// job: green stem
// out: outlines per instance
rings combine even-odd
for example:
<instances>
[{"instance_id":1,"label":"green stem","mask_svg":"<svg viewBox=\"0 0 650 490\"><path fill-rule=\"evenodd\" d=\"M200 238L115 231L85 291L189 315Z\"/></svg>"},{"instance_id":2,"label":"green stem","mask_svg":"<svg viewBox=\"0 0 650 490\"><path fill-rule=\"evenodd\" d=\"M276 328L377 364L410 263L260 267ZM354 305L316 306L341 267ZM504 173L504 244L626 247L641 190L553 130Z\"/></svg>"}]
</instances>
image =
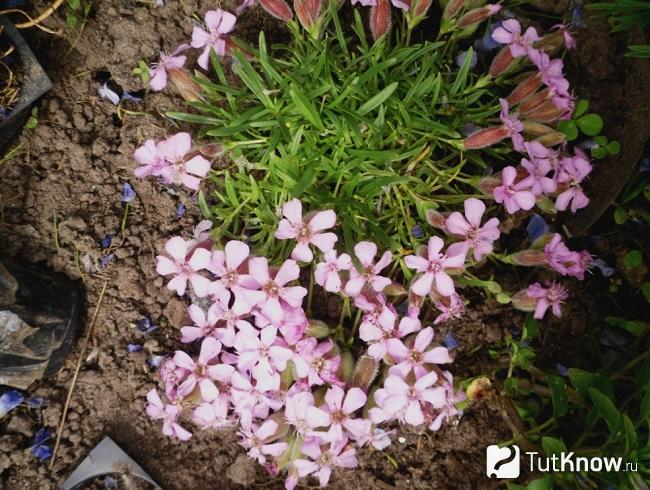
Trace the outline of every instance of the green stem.
<instances>
[{"instance_id":1,"label":"green stem","mask_svg":"<svg viewBox=\"0 0 650 490\"><path fill-rule=\"evenodd\" d=\"M312 315L312 301L314 286L314 270L313 266L310 270L310 275L309 288L307 306L307 312L309 317L313 316Z\"/></svg>"},{"instance_id":2,"label":"green stem","mask_svg":"<svg viewBox=\"0 0 650 490\"><path fill-rule=\"evenodd\" d=\"M127 218L129 210L129 202L125 203L125 207L124 214L122 219L120 231L122 235L124 232L126 226Z\"/></svg>"}]
</instances>

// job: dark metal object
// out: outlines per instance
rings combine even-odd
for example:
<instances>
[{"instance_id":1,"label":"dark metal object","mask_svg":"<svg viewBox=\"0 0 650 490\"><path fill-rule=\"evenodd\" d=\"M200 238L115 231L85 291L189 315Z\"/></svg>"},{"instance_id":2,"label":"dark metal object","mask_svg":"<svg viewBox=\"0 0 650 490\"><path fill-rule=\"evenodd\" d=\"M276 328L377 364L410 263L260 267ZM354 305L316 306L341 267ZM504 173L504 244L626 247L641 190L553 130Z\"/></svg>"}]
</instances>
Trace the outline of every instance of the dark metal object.
<instances>
[{"instance_id":1,"label":"dark metal object","mask_svg":"<svg viewBox=\"0 0 650 490\"><path fill-rule=\"evenodd\" d=\"M52 88L52 84L33 53L20 33L6 17L0 16L0 26L4 35L6 35L14 47L19 57L24 77L20 91L18 101L7 119L0 124L0 150L17 134L29 117L32 105L44 94Z\"/></svg>"},{"instance_id":2,"label":"dark metal object","mask_svg":"<svg viewBox=\"0 0 650 490\"><path fill-rule=\"evenodd\" d=\"M25 390L31 383L58 371L71 348L76 334L81 327L84 298L82 289L78 283L61 274L55 273L43 267L2 259L0 263L0 383Z\"/></svg>"}]
</instances>

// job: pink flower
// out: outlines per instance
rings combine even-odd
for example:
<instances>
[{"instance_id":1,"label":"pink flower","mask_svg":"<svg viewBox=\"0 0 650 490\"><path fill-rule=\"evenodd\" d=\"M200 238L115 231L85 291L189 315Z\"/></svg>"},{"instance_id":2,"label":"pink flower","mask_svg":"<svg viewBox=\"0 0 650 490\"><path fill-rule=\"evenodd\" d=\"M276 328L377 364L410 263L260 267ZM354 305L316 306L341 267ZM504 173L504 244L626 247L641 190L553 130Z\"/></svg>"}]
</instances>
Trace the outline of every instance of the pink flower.
<instances>
[{"instance_id":1,"label":"pink flower","mask_svg":"<svg viewBox=\"0 0 650 490\"><path fill-rule=\"evenodd\" d=\"M463 301L458 294L454 294L448 297L442 297L440 300L435 302L435 306L441 313L434 321L434 325L440 324L452 318L461 318L465 311L465 306Z\"/></svg>"},{"instance_id":2,"label":"pink flower","mask_svg":"<svg viewBox=\"0 0 650 490\"><path fill-rule=\"evenodd\" d=\"M302 218L302 203L297 199L292 199L283 206L283 214L285 218L280 221L275 237L281 240L294 239L298 242L292 252L291 259L310 263L313 259L313 254L309 246L310 244L315 246L323 252L328 252L332 250L337 239L336 233L320 233L321 231L334 227L336 220L336 216L333 210L320 211L307 220Z\"/></svg>"},{"instance_id":3,"label":"pink flower","mask_svg":"<svg viewBox=\"0 0 650 490\"><path fill-rule=\"evenodd\" d=\"M528 28L522 36L521 31L521 25L516 19L508 19L503 21L501 26L494 30L492 34L492 39L498 43L508 45L511 55L516 58L526 55L532 48L533 43L541 39L533 27Z\"/></svg>"},{"instance_id":4,"label":"pink flower","mask_svg":"<svg viewBox=\"0 0 650 490\"><path fill-rule=\"evenodd\" d=\"M563 35L565 47L568 49L572 49L576 48L577 44L575 39L570 32L567 25L561 24L557 24L552 27L552 30L559 30Z\"/></svg>"},{"instance_id":5,"label":"pink flower","mask_svg":"<svg viewBox=\"0 0 650 490\"><path fill-rule=\"evenodd\" d=\"M564 76L563 71L563 63L561 59L551 59L543 50L532 50L529 55L530 60L539 69L539 75L544 83L551 91L564 97L570 97L569 89L570 85Z\"/></svg>"},{"instance_id":6,"label":"pink flower","mask_svg":"<svg viewBox=\"0 0 650 490\"><path fill-rule=\"evenodd\" d=\"M338 386L333 386L327 390L325 397L325 410L328 414L329 418L327 425L329 426L328 437L328 441L337 441L343 439L343 427L354 434L359 427L351 417L353 413L365 405L367 398L366 394L359 388L354 387L349 389L346 394L343 389Z\"/></svg>"},{"instance_id":7,"label":"pink flower","mask_svg":"<svg viewBox=\"0 0 650 490\"><path fill-rule=\"evenodd\" d=\"M399 373L403 378L407 376L412 369L416 375L421 375L427 371L424 364L441 364L453 362L447 349L443 347L434 347L426 352L427 347L431 344L434 336L433 328L427 327L418 333L411 348L407 347L401 340L395 338L388 340L387 349L389 354L398 364L390 368L390 374Z\"/></svg>"},{"instance_id":8,"label":"pink flower","mask_svg":"<svg viewBox=\"0 0 650 490\"><path fill-rule=\"evenodd\" d=\"M523 130L523 124L519 119L517 113L511 114L509 112L509 106L506 99L500 99L500 104L502 108L500 115L500 119L504 127L512 141L514 149L520 152L524 151L524 139L521 133Z\"/></svg>"},{"instance_id":9,"label":"pink flower","mask_svg":"<svg viewBox=\"0 0 650 490\"><path fill-rule=\"evenodd\" d=\"M470 198L464 201L465 216L458 212L453 212L446 220L445 225L449 233L465 238L465 242L461 242L465 254L471 247L473 250L474 259L479 261L486 255L490 254L493 249L493 242L499 238L500 232L498 226L500 221L496 218L491 218L481 228L481 220L486 208L484 203L480 200L475 198Z\"/></svg>"},{"instance_id":10,"label":"pink flower","mask_svg":"<svg viewBox=\"0 0 650 490\"><path fill-rule=\"evenodd\" d=\"M157 154L153 154L153 147L145 145L146 151L141 154L138 161L144 164L146 168L136 169L142 175L160 175L167 184L183 185L192 190L199 190L200 180L207 175L210 169L210 162L200 155L195 155L186 161L186 155L192 150L192 143L191 136L187 133L181 132L159 142L156 146ZM163 159L167 163L158 171L157 169L160 165L159 159Z\"/></svg>"},{"instance_id":11,"label":"pink flower","mask_svg":"<svg viewBox=\"0 0 650 490\"><path fill-rule=\"evenodd\" d=\"M432 431L436 431L440 429L442 422L446 419L454 417L462 413L456 406L456 404L466 399L466 396L460 388L454 393L452 374L447 371L443 372L442 386L445 390L446 396L445 404L443 406L436 409L436 413L429 424L428 429Z\"/></svg>"},{"instance_id":12,"label":"pink flower","mask_svg":"<svg viewBox=\"0 0 650 490\"><path fill-rule=\"evenodd\" d=\"M181 44L169 55L163 52L160 53L160 59L158 63L153 65L149 70L150 85L153 91L161 91L167 86L167 71L174 70L178 70L182 69L186 61L186 56L178 54L190 48L190 46L186 44Z\"/></svg>"},{"instance_id":13,"label":"pink flower","mask_svg":"<svg viewBox=\"0 0 650 490\"><path fill-rule=\"evenodd\" d=\"M280 387L280 375L277 373L270 375L264 371L256 372L257 376L254 380L254 386L251 378L245 374L235 371L231 378L231 398L236 411L239 415L243 426L251 421L253 416L261 418L266 418L269 413L269 409L276 410L282 408L282 402L276 399L276 394Z\"/></svg>"},{"instance_id":14,"label":"pink flower","mask_svg":"<svg viewBox=\"0 0 650 490\"><path fill-rule=\"evenodd\" d=\"M390 339L399 339L411 333L421 329L421 323L417 318L413 318L406 316L401 319L397 328L395 326L397 315L388 307L383 307L380 314L376 318L372 315L365 315L359 329L359 337L369 344L368 350L368 354L377 360L381 359L386 355L388 347L388 343Z\"/></svg>"},{"instance_id":15,"label":"pink flower","mask_svg":"<svg viewBox=\"0 0 650 490\"><path fill-rule=\"evenodd\" d=\"M139 178L143 178L150 175L156 176L160 176L162 172L170 163L161 152L158 146L154 140L150 139L145 141L143 145L134 151L134 159L141 165L134 170L134 175Z\"/></svg>"},{"instance_id":16,"label":"pink flower","mask_svg":"<svg viewBox=\"0 0 650 490\"><path fill-rule=\"evenodd\" d=\"M327 291L337 293L341 291L341 279L339 273L341 271L349 271L352 267L352 261L350 256L344 253L337 257L336 250L331 250L324 253L324 261L317 264L314 275L316 283L323 287Z\"/></svg>"},{"instance_id":17,"label":"pink flower","mask_svg":"<svg viewBox=\"0 0 650 490\"><path fill-rule=\"evenodd\" d=\"M274 421L269 419L254 430L252 426L242 427L239 434L242 438L240 444L246 449L248 449L248 455L262 464L266 464L266 456L279 457L286 451L288 447L287 443L282 442L268 443L277 437L278 424Z\"/></svg>"},{"instance_id":18,"label":"pink flower","mask_svg":"<svg viewBox=\"0 0 650 490\"><path fill-rule=\"evenodd\" d=\"M553 282L549 288L542 287L540 283L534 283L529 286L526 292L528 297L537 299L537 302L534 314L534 319L542 319L544 316L548 308L551 307L554 316L559 317L561 316L561 305L568 296L567 290L561 285Z\"/></svg>"},{"instance_id":19,"label":"pink flower","mask_svg":"<svg viewBox=\"0 0 650 490\"><path fill-rule=\"evenodd\" d=\"M194 410L192 414L192 421L204 430L209 428L218 430L231 425L231 421L228 419L229 397L222 395L220 395L211 402L204 402L199 404Z\"/></svg>"},{"instance_id":20,"label":"pink flower","mask_svg":"<svg viewBox=\"0 0 650 490\"><path fill-rule=\"evenodd\" d=\"M578 210L587 206L589 202L589 198L585 195L581 186L581 182L590 174L592 168L584 153L577 148L576 156L570 159L565 159L563 163L562 170L558 178L558 182L568 184L568 188L559 194L556 200L555 205L556 209L564 212L571 203L570 210L575 213Z\"/></svg>"},{"instance_id":21,"label":"pink flower","mask_svg":"<svg viewBox=\"0 0 650 490\"><path fill-rule=\"evenodd\" d=\"M391 375L384 381L384 387L376 391L374 397L378 406L370 410L370 418L375 423L380 423L393 417L415 426L423 424L425 420L421 405L429 405L437 409L444 406L446 398L445 389L439 386L431 387L437 382L438 378L435 372L429 372L415 381L412 385L407 384L402 378L396 375Z\"/></svg>"},{"instance_id":22,"label":"pink flower","mask_svg":"<svg viewBox=\"0 0 650 490\"><path fill-rule=\"evenodd\" d=\"M535 205L536 199L534 194L528 190L528 186L522 183L514 184L517 174L516 168L509 166L503 169L502 174L502 185L495 188L493 194L495 201L504 204L508 213L513 214L521 209L526 210L532 209Z\"/></svg>"},{"instance_id":23,"label":"pink flower","mask_svg":"<svg viewBox=\"0 0 650 490\"><path fill-rule=\"evenodd\" d=\"M308 386L317 385L321 385L326 382L332 384L337 383L336 373L340 365L340 356L326 356L334 347L334 343L330 340L320 343L314 338L309 337L297 343L296 348L296 354L293 359L297 378L307 378Z\"/></svg>"},{"instance_id":24,"label":"pink flower","mask_svg":"<svg viewBox=\"0 0 650 490\"><path fill-rule=\"evenodd\" d=\"M279 323L283 317L283 306L281 301L295 308L301 306L303 298L307 294L307 290L301 286L285 286L290 282L299 278L300 268L294 260L288 260L284 262L273 278L270 275L267 258L256 258L249 259L249 273L255 281L260 290L255 290L244 288L240 288L236 291L236 295L240 295L243 301L260 309L262 313L274 323Z\"/></svg>"},{"instance_id":25,"label":"pink flower","mask_svg":"<svg viewBox=\"0 0 650 490\"><path fill-rule=\"evenodd\" d=\"M287 398L284 412L286 421L291 425L295 427L296 433L304 438L315 435L314 429L318 427L324 427L328 425L330 418L328 413L314 406L314 398L311 392L307 391L297 393Z\"/></svg>"},{"instance_id":26,"label":"pink flower","mask_svg":"<svg viewBox=\"0 0 650 490\"><path fill-rule=\"evenodd\" d=\"M191 46L194 48L200 48L205 47L203 53L199 56L198 61L199 66L206 70L208 69L210 54L212 48L218 56L224 56L226 52L226 34L230 33L233 29L237 19L233 14L218 9L207 11L205 15L205 23L207 27L207 31L197 26L193 29Z\"/></svg>"},{"instance_id":27,"label":"pink flower","mask_svg":"<svg viewBox=\"0 0 650 490\"><path fill-rule=\"evenodd\" d=\"M181 237L174 237L166 242L165 249L173 260L163 256L156 256L157 263L156 268L158 274L165 276L174 274L174 276L168 284L167 288L182 296L185 292L188 279L197 296L202 297L206 295L208 286L210 282L207 278L197 273L208 266L210 258L210 252L203 248L196 248L188 258L187 242Z\"/></svg>"},{"instance_id":28,"label":"pink flower","mask_svg":"<svg viewBox=\"0 0 650 490\"><path fill-rule=\"evenodd\" d=\"M563 241L561 235L555 232L551 237L548 243L545 245L544 252L546 260L549 266L558 272L563 275L567 275L569 265L578 261L578 253L570 250L568 248Z\"/></svg>"},{"instance_id":29,"label":"pink flower","mask_svg":"<svg viewBox=\"0 0 650 490\"><path fill-rule=\"evenodd\" d=\"M353 267L350 272L350 279L346 285L344 290L347 295L354 297L360 293L363 287L367 284L376 292L381 292L384 288L392 283L391 279L378 275L385 267L389 265L392 259L392 254L386 251L377 263L373 263L374 259L377 254L377 245L371 242L364 241L356 244L354 248L356 257L358 258L361 265L361 272Z\"/></svg>"},{"instance_id":30,"label":"pink flower","mask_svg":"<svg viewBox=\"0 0 650 490\"><path fill-rule=\"evenodd\" d=\"M521 181L520 185L526 187L530 187L531 192L535 195L548 194L555 192L557 186L555 180L547 176L553 169L551 162L548 158L550 155L550 150L538 142L526 142L524 145L530 159L522 159L521 164L528 172L530 175Z\"/></svg>"},{"instance_id":31,"label":"pink flower","mask_svg":"<svg viewBox=\"0 0 650 490\"><path fill-rule=\"evenodd\" d=\"M184 351L176 351L173 360L175 365L188 371L188 375L178 388L177 392L179 396L185 397L191 394L198 383L202 399L209 402L215 399L220 393L212 380L228 378L232 374L232 370L231 366L213 363L217 358L221 350L221 343L211 337L206 337L202 342L199 356L196 362Z\"/></svg>"},{"instance_id":32,"label":"pink flower","mask_svg":"<svg viewBox=\"0 0 650 490\"><path fill-rule=\"evenodd\" d=\"M301 447L301 453L310 458L312 461L305 459L297 459L293 463L297 470L300 477L304 477L316 473L321 487L327 486L331 473L333 467L353 468L357 466L357 461L355 449L348 446L348 441L346 437L332 442L327 450L323 450L318 439L315 438L303 443Z\"/></svg>"},{"instance_id":33,"label":"pink flower","mask_svg":"<svg viewBox=\"0 0 650 490\"><path fill-rule=\"evenodd\" d=\"M146 396L148 403L146 411L149 416L154 419L163 419L163 434L169 436L177 438L182 441L186 441L190 439L192 434L177 423L177 420L181 412L179 406L172 404L165 405L162 401L156 390L152 389Z\"/></svg>"},{"instance_id":34,"label":"pink flower","mask_svg":"<svg viewBox=\"0 0 650 490\"><path fill-rule=\"evenodd\" d=\"M451 296L455 291L453 280L444 269L458 269L464 266L465 258L465 254L460 250L455 251L455 254L450 256L440 253L445 244L440 237L431 237L428 246L428 254L426 258L418 255L412 255L405 257L404 261L407 267L414 269L422 274L411 286L411 290L416 294L420 296L425 296L431 292L432 286L443 296Z\"/></svg>"},{"instance_id":35,"label":"pink flower","mask_svg":"<svg viewBox=\"0 0 650 490\"><path fill-rule=\"evenodd\" d=\"M212 252L211 260L207 269L215 275L218 279L218 283L224 288L228 288L232 289L238 286L253 288L255 287L255 282L246 272L246 262L249 256L250 250L246 243L239 241L232 240L226 243L223 251L217 250ZM215 289L219 289L218 285Z\"/></svg>"},{"instance_id":36,"label":"pink flower","mask_svg":"<svg viewBox=\"0 0 650 490\"><path fill-rule=\"evenodd\" d=\"M256 366L272 375L275 371L283 371L286 367L287 361L292 358L293 352L289 349L277 344L276 340L277 334L277 328L273 326L266 326L259 332L259 337L250 335L248 331L241 331L237 336L235 343L235 347L239 356L237 364L240 370L247 369L251 369Z\"/></svg>"}]
</instances>

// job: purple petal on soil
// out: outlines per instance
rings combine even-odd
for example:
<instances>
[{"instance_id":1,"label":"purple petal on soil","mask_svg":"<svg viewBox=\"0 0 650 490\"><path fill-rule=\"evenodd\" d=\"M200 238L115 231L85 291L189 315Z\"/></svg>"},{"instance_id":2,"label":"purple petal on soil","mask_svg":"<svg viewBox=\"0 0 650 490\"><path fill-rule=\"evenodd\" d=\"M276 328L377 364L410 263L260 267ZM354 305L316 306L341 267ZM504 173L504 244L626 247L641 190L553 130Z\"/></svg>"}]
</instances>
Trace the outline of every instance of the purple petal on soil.
<instances>
[{"instance_id":1,"label":"purple petal on soil","mask_svg":"<svg viewBox=\"0 0 650 490\"><path fill-rule=\"evenodd\" d=\"M572 2L572 18L571 22L572 26L579 29L585 27L585 23L582 16L582 0L577 0Z\"/></svg>"},{"instance_id":2,"label":"purple petal on soil","mask_svg":"<svg viewBox=\"0 0 650 490\"><path fill-rule=\"evenodd\" d=\"M464 63L468 53L468 51L463 51L458 53L457 53L454 59L455 62L458 67L462 67ZM478 59L477 53L473 51L472 54L472 58L470 62L470 69L472 69L476 66Z\"/></svg>"},{"instance_id":3,"label":"purple petal on soil","mask_svg":"<svg viewBox=\"0 0 650 490\"><path fill-rule=\"evenodd\" d=\"M494 40L492 37L494 30L502 25L502 21L496 21L488 26L482 38L476 41L475 46L478 51L488 52L501 47L501 44Z\"/></svg>"},{"instance_id":4,"label":"purple petal on soil","mask_svg":"<svg viewBox=\"0 0 650 490\"><path fill-rule=\"evenodd\" d=\"M591 267L595 267L595 268L599 269L604 278L608 278L615 274L615 269L607 265L607 264L602 258L598 258L592 262Z\"/></svg>"},{"instance_id":5,"label":"purple petal on soil","mask_svg":"<svg viewBox=\"0 0 650 490\"><path fill-rule=\"evenodd\" d=\"M100 259L100 267L102 268L106 268L111 261L115 258L115 254L112 253L105 256Z\"/></svg>"},{"instance_id":6,"label":"purple petal on soil","mask_svg":"<svg viewBox=\"0 0 650 490\"><path fill-rule=\"evenodd\" d=\"M109 100L112 104L117 106L120 101L120 96L116 92L112 90L108 87L108 83L104 83L98 90L98 94L103 98Z\"/></svg>"},{"instance_id":7,"label":"purple petal on soil","mask_svg":"<svg viewBox=\"0 0 650 490\"><path fill-rule=\"evenodd\" d=\"M423 238L425 234L423 229L421 225L417 224L412 228L411 232L414 237L418 239Z\"/></svg>"},{"instance_id":8,"label":"purple petal on soil","mask_svg":"<svg viewBox=\"0 0 650 490\"><path fill-rule=\"evenodd\" d=\"M28 407L34 409L42 407L45 403L45 399L41 397L32 397L27 400Z\"/></svg>"},{"instance_id":9,"label":"purple petal on soil","mask_svg":"<svg viewBox=\"0 0 650 490\"><path fill-rule=\"evenodd\" d=\"M565 366L559 363L556 364L556 369L560 375L565 377L568 376L568 368Z\"/></svg>"},{"instance_id":10,"label":"purple petal on soil","mask_svg":"<svg viewBox=\"0 0 650 490\"><path fill-rule=\"evenodd\" d=\"M452 331L450 329L446 334L444 343L448 350L452 350L458 347L459 343L458 342L453 335Z\"/></svg>"},{"instance_id":11,"label":"purple petal on soil","mask_svg":"<svg viewBox=\"0 0 650 490\"><path fill-rule=\"evenodd\" d=\"M17 390L10 389L4 392L0 397L0 419L4 417L8 413L22 403L24 399L24 394Z\"/></svg>"},{"instance_id":12,"label":"purple petal on soil","mask_svg":"<svg viewBox=\"0 0 650 490\"><path fill-rule=\"evenodd\" d=\"M142 319L138 321L136 325L139 331L145 334L148 334L156 330L158 327L151 322L150 318L145 316Z\"/></svg>"},{"instance_id":13,"label":"purple petal on soil","mask_svg":"<svg viewBox=\"0 0 650 490\"><path fill-rule=\"evenodd\" d=\"M186 212L186 207L185 205L181 203L178 207L176 213L176 219L180 219Z\"/></svg>"},{"instance_id":14,"label":"purple petal on soil","mask_svg":"<svg viewBox=\"0 0 650 490\"><path fill-rule=\"evenodd\" d=\"M543 217L538 214L533 214L528 223L526 228L530 241L533 242L537 241L537 240L549 231L549 226L546 222Z\"/></svg>"},{"instance_id":15,"label":"purple petal on soil","mask_svg":"<svg viewBox=\"0 0 650 490\"><path fill-rule=\"evenodd\" d=\"M154 369L159 367L164 359L166 358L166 355L160 355L154 354L147 359L147 363L150 367Z\"/></svg>"},{"instance_id":16,"label":"purple petal on soil","mask_svg":"<svg viewBox=\"0 0 650 490\"><path fill-rule=\"evenodd\" d=\"M35 435L34 440L34 445L37 445L42 444L48 440L52 438L52 432L51 430L44 427L40 427L42 428L39 428Z\"/></svg>"},{"instance_id":17,"label":"purple petal on soil","mask_svg":"<svg viewBox=\"0 0 650 490\"><path fill-rule=\"evenodd\" d=\"M40 445L32 446L30 449L31 454L40 460L40 461L44 461L50 458L52 454L52 448L48 445L42 444Z\"/></svg>"},{"instance_id":18,"label":"purple petal on soil","mask_svg":"<svg viewBox=\"0 0 650 490\"><path fill-rule=\"evenodd\" d=\"M104 248L108 248L110 247L112 243L113 235L108 234L105 238L104 238L100 240L101 247Z\"/></svg>"},{"instance_id":19,"label":"purple petal on soil","mask_svg":"<svg viewBox=\"0 0 650 490\"><path fill-rule=\"evenodd\" d=\"M104 487L109 490L113 490L118 488L118 483L116 479L110 476L106 476L104 480Z\"/></svg>"},{"instance_id":20,"label":"purple petal on soil","mask_svg":"<svg viewBox=\"0 0 650 490\"><path fill-rule=\"evenodd\" d=\"M124 203L129 203L133 201L137 196L136 192L135 192L130 184L131 183L125 182L123 185L122 199L120 200Z\"/></svg>"},{"instance_id":21,"label":"purple petal on soil","mask_svg":"<svg viewBox=\"0 0 650 490\"><path fill-rule=\"evenodd\" d=\"M123 100L135 103L141 103L143 100L144 96L144 92L142 91L136 91L132 92L128 91L125 90L123 94L122 95L122 100Z\"/></svg>"},{"instance_id":22,"label":"purple petal on soil","mask_svg":"<svg viewBox=\"0 0 650 490\"><path fill-rule=\"evenodd\" d=\"M133 344L129 343L127 346L127 349L129 353L133 353L142 351L143 347L142 344Z\"/></svg>"}]
</instances>

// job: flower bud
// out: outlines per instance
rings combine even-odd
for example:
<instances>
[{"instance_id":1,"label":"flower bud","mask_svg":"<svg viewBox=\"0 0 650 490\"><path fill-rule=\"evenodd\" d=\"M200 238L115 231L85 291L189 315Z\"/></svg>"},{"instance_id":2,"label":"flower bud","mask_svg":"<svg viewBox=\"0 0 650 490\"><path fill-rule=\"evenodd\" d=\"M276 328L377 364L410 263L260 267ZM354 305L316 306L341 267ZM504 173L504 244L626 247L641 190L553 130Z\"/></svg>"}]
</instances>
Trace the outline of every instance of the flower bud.
<instances>
[{"instance_id":1,"label":"flower bud","mask_svg":"<svg viewBox=\"0 0 650 490\"><path fill-rule=\"evenodd\" d=\"M360 388L367 391L378 373L379 363L373 357L366 355L362 355L357 362L353 372L351 382L350 381L351 386Z\"/></svg>"},{"instance_id":2,"label":"flower bud","mask_svg":"<svg viewBox=\"0 0 650 490\"><path fill-rule=\"evenodd\" d=\"M529 121L524 121L523 124L524 128L523 131L527 136L534 137L538 137L548 135L554 133L553 128L543 124L535 122Z\"/></svg>"},{"instance_id":3,"label":"flower bud","mask_svg":"<svg viewBox=\"0 0 650 490\"><path fill-rule=\"evenodd\" d=\"M399 283L394 282L389 285L382 291L386 296L391 297L400 297L406 295L407 293L406 289Z\"/></svg>"},{"instance_id":4,"label":"flower bud","mask_svg":"<svg viewBox=\"0 0 650 490\"><path fill-rule=\"evenodd\" d=\"M414 18L423 17L428 11L431 5L432 0L416 0L414 4L413 4L411 8Z\"/></svg>"},{"instance_id":5,"label":"flower bud","mask_svg":"<svg viewBox=\"0 0 650 490\"><path fill-rule=\"evenodd\" d=\"M514 66L517 61L512 55L510 51L509 47L505 46L507 47L502 48L492 61L489 72L495 78L501 75L510 70Z\"/></svg>"},{"instance_id":6,"label":"flower bud","mask_svg":"<svg viewBox=\"0 0 650 490\"><path fill-rule=\"evenodd\" d=\"M470 11L465 14L459 19L457 24L459 28L464 29L474 26L475 28L480 23L484 21L501 10L501 6L497 4L491 4Z\"/></svg>"},{"instance_id":7,"label":"flower bud","mask_svg":"<svg viewBox=\"0 0 650 490\"><path fill-rule=\"evenodd\" d=\"M490 380L486 377L480 377L473 380L467 388L466 393L469 400L472 401L482 399L492 399L495 393Z\"/></svg>"},{"instance_id":8,"label":"flower bud","mask_svg":"<svg viewBox=\"0 0 650 490\"><path fill-rule=\"evenodd\" d=\"M167 71L169 79L171 83L177 91L186 101L191 102L202 101L204 100L202 87L195 81L187 70L183 68L171 69Z\"/></svg>"},{"instance_id":9,"label":"flower bud","mask_svg":"<svg viewBox=\"0 0 650 490\"><path fill-rule=\"evenodd\" d=\"M524 100L535 92L543 85L542 76L538 73L528 77L518 84L507 98L509 105L512 106Z\"/></svg>"},{"instance_id":10,"label":"flower bud","mask_svg":"<svg viewBox=\"0 0 650 490\"><path fill-rule=\"evenodd\" d=\"M260 5L270 14L278 19L286 22L292 19L293 14L290 8L287 3L283 0L259 0Z\"/></svg>"},{"instance_id":11,"label":"flower bud","mask_svg":"<svg viewBox=\"0 0 650 490\"><path fill-rule=\"evenodd\" d=\"M214 158L223 154L224 152L224 146L220 144L216 143L210 143L212 144L207 144L200 147L199 150L200 154L208 158Z\"/></svg>"},{"instance_id":12,"label":"flower bud","mask_svg":"<svg viewBox=\"0 0 650 490\"><path fill-rule=\"evenodd\" d=\"M294 0L294 9L299 21L304 28L310 32L318 20L320 12L321 4L320 0Z\"/></svg>"},{"instance_id":13,"label":"flower bud","mask_svg":"<svg viewBox=\"0 0 650 490\"><path fill-rule=\"evenodd\" d=\"M373 39L377 40L389 32L391 25L391 7L390 0L377 0L376 5L372 6L370 12L370 28L372 33Z\"/></svg>"},{"instance_id":14,"label":"flower bud","mask_svg":"<svg viewBox=\"0 0 650 490\"><path fill-rule=\"evenodd\" d=\"M324 338L330 335L331 331L330 327L325 323L319 320L311 320L305 332L306 335L319 339Z\"/></svg>"},{"instance_id":15,"label":"flower bud","mask_svg":"<svg viewBox=\"0 0 650 490\"><path fill-rule=\"evenodd\" d=\"M536 141L544 145L544 146L551 147L563 144L566 140L566 135L561 132L552 132L552 133L539 137L534 141Z\"/></svg>"},{"instance_id":16,"label":"flower bud","mask_svg":"<svg viewBox=\"0 0 650 490\"><path fill-rule=\"evenodd\" d=\"M538 300L535 298L531 298L527 293L527 288L516 293L512 298L512 305L517 309L521 311L528 312L534 311Z\"/></svg>"},{"instance_id":17,"label":"flower bud","mask_svg":"<svg viewBox=\"0 0 650 490\"><path fill-rule=\"evenodd\" d=\"M502 185L502 180L499 178L491 176L481 179L478 183L478 189L485 195L492 196L494 191L497 187Z\"/></svg>"},{"instance_id":18,"label":"flower bud","mask_svg":"<svg viewBox=\"0 0 650 490\"><path fill-rule=\"evenodd\" d=\"M438 211L434 209L428 209L426 212L426 220L429 224L435 228L442 230L446 230L446 216Z\"/></svg>"},{"instance_id":19,"label":"flower bud","mask_svg":"<svg viewBox=\"0 0 650 490\"><path fill-rule=\"evenodd\" d=\"M463 140L463 145L466 150L470 150L479 149L491 146L509 137L509 130L503 126L496 126L483 129L471 135Z\"/></svg>"},{"instance_id":20,"label":"flower bud","mask_svg":"<svg viewBox=\"0 0 650 490\"><path fill-rule=\"evenodd\" d=\"M349 385L352 379L355 366L354 358L352 354L349 350L341 352L341 363L337 372L337 377L344 382Z\"/></svg>"},{"instance_id":21,"label":"flower bud","mask_svg":"<svg viewBox=\"0 0 650 490\"><path fill-rule=\"evenodd\" d=\"M454 17L459 13L462 8L464 4L464 0L449 0L446 5L443 14L443 19L450 19Z\"/></svg>"},{"instance_id":22,"label":"flower bud","mask_svg":"<svg viewBox=\"0 0 650 490\"><path fill-rule=\"evenodd\" d=\"M527 249L510 255L508 257L511 263L522 266L539 266L546 265L547 262L545 254L542 250Z\"/></svg>"},{"instance_id":23,"label":"flower bud","mask_svg":"<svg viewBox=\"0 0 650 490\"><path fill-rule=\"evenodd\" d=\"M557 108L551 100L547 100L546 102L529 112L522 114L525 118L536 122L545 123L550 123L558 120L565 114L566 110L564 109Z\"/></svg>"},{"instance_id":24,"label":"flower bud","mask_svg":"<svg viewBox=\"0 0 650 490\"><path fill-rule=\"evenodd\" d=\"M523 114L527 113L537 108L546 102L549 98L549 93L548 89L544 89L527 98L519 107L519 113Z\"/></svg>"},{"instance_id":25,"label":"flower bud","mask_svg":"<svg viewBox=\"0 0 650 490\"><path fill-rule=\"evenodd\" d=\"M564 34L562 29L559 29L544 36L532 46L536 49L541 49L550 56L556 53L564 46L565 42Z\"/></svg>"}]
</instances>

